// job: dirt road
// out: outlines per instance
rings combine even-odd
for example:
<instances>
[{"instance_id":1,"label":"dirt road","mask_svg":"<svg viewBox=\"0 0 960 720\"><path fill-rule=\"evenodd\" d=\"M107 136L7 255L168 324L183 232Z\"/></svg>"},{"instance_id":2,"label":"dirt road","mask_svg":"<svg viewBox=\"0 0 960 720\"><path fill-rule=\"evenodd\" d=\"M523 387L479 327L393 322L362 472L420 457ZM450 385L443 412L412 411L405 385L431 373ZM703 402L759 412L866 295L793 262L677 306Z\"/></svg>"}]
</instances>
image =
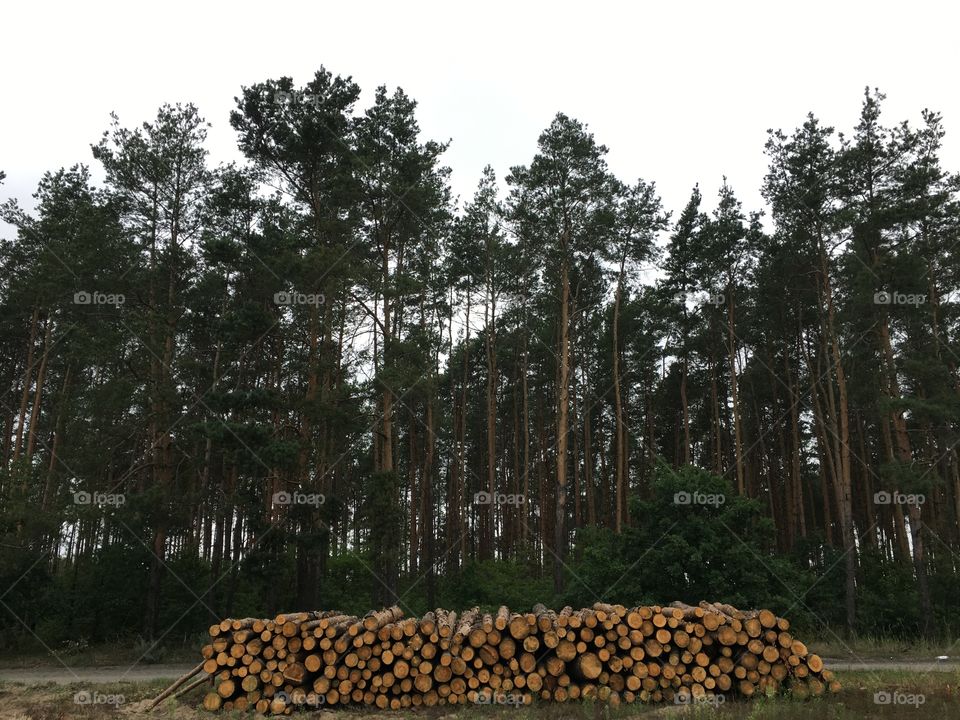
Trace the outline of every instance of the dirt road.
<instances>
[{"instance_id":1,"label":"dirt road","mask_svg":"<svg viewBox=\"0 0 960 720\"><path fill-rule=\"evenodd\" d=\"M48 666L37 668L0 668L0 682L17 682L27 684L56 683L60 684L83 683L98 683L135 682L166 679L174 680L192 669L193 665L185 664L140 664L131 666L73 667L55 666Z\"/></svg>"},{"instance_id":2,"label":"dirt road","mask_svg":"<svg viewBox=\"0 0 960 720\"><path fill-rule=\"evenodd\" d=\"M873 659L861 661L853 660L841 660L824 658L825 665L833 670L842 671L877 671L881 670L921 672L953 672L960 671L960 658L952 658L946 661L928 660L897 660Z\"/></svg>"}]
</instances>

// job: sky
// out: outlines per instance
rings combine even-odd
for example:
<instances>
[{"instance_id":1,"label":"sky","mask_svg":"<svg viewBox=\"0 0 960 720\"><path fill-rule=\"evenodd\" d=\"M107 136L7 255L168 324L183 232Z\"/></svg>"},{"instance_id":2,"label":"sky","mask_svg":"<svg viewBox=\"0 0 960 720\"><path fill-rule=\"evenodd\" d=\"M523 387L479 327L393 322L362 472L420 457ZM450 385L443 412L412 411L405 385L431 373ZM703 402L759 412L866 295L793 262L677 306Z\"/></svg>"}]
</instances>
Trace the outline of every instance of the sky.
<instances>
[{"instance_id":1,"label":"sky","mask_svg":"<svg viewBox=\"0 0 960 720\"><path fill-rule=\"evenodd\" d=\"M103 178L89 150L108 126L111 111L129 128L153 118L162 102L194 102L211 125L208 146L213 164L241 159L227 117L242 86L285 75L304 85L321 64L335 74L350 75L364 89L359 107L370 105L376 85L399 86L419 102L418 116L425 138L453 142L444 157L455 194L468 200L488 162L502 179L512 166L531 162L538 136L559 110L584 122L609 150L609 167L624 181L655 180L666 206L676 217L698 181L710 208L725 174L748 211L764 207L759 191L766 165L763 149L767 128L794 129L810 110L828 124L849 132L856 122L865 86L877 87L888 95L884 115L887 124L918 119L924 107L943 112L947 134L942 158L947 169L960 170L960 95L956 87L960 45L956 39L960 6L944 2L684 2L377 2L260 2L64 3L35 0L6 4L0 14L0 74L4 93L0 105L0 169L8 174L0 198L15 197L27 208L42 173L84 162ZM0 226L0 236L11 237L10 226Z\"/></svg>"}]
</instances>

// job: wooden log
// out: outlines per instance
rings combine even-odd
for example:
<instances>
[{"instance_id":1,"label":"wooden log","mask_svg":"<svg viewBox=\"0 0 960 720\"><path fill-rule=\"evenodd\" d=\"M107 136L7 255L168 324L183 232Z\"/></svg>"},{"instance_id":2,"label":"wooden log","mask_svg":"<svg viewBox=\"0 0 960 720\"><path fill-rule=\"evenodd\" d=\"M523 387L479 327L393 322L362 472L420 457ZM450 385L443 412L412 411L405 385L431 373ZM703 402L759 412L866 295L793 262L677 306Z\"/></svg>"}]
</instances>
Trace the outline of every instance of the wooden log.
<instances>
[{"instance_id":1,"label":"wooden log","mask_svg":"<svg viewBox=\"0 0 960 720\"><path fill-rule=\"evenodd\" d=\"M220 709L223 703L223 699L221 695L214 691L206 693L202 703L204 708L205 709L211 712L215 712Z\"/></svg>"},{"instance_id":2,"label":"wooden log","mask_svg":"<svg viewBox=\"0 0 960 720\"><path fill-rule=\"evenodd\" d=\"M207 675L202 675L176 691L173 696L175 699L186 695L198 687L211 682L211 677Z\"/></svg>"},{"instance_id":3,"label":"wooden log","mask_svg":"<svg viewBox=\"0 0 960 720\"><path fill-rule=\"evenodd\" d=\"M549 631L555 631L556 627L557 619L556 613L552 610L548 609L545 605L539 603L534 606L533 611L536 618L536 625L540 633L545 633Z\"/></svg>"},{"instance_id":4,"label":"wooden log","mask_svg":"<svg viewBox=\"0 0 960 720\"><path fill-rule=\"evenodd\" d=\"M204 670L207 665L207 660L200 663L178 679L155 698L147 708L147 711L151 711L162 701L173 693L188 680Z\"/></svg>"},{"instance_id":5,"label":"wooden log","mask_svg":"<svg viewBox=\"0 0 960 720\"><path fill-rule=\"evenodd\" d=\"M236 685L232 679L224 679L217 687L217 692L222 698L227 699L233 696L236 691Z\"/></svg>"},{"instance_id":6,"label":"wooden log","mask_svg":"<svg viewBox=\"0 0 960 720\"><path fill-rule=\"evenodd\" d=\"M769 610L763 609L758 612L757 617L763 628L770 629L777 626L777 617Z\"/></svg>"},{"instance_id":7,"label":"wooden log","mask_svg":"<svg viewBox=\"0 0 960 720\"><path fill-rule=\"evenodd\" d=\"M525 616L514 613L511 617L508 626L509 634L516 640L524 640L531 633L531 628Z\"/></svg>"},{"instance_id":8,"label":"wooden log","mask_svg":"<svg viewBox=\"0 0 960 720\"><path fill-rule=\"evenodd\" d=\"M458 620L457 624L457 628L453 636L452 645L457 646L462 645L464 639L468 637L470 632L473 628L479 614L479 608L474 608L463 613Z\"/></svg>"},{"instance_id":9,"label":"wooden log","mask_svg":"<svg viewBox=\"0 0 960 720\"><path fill-rule=\"evenodd\" d=\"M573 663L573 667L576 673L582 678L588 680L593 680L599 677L603 670L603 664L595 653L587 652L577 656Z\"/></svg>"},{"instance_id":10,"label":"wooden log","mask_svg":"<svg viewBox=\"0 0 960 720\"><path fill-rule=\"evenodd\" d=\"M385 625L396 622L403 617L403 611L397 606L393 606L379 611L371 611L362 619L363 629L370 631L377 631Z\"/></svg>"}]
</instances>

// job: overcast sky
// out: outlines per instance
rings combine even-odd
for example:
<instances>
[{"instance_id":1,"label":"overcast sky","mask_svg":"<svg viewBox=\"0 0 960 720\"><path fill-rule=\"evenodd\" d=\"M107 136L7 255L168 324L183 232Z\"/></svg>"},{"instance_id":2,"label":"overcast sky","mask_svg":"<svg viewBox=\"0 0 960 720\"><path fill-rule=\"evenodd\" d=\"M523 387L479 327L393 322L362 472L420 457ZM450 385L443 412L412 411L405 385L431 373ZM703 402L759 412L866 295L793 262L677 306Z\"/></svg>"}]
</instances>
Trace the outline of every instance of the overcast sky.
<instances>
[{"instance_id":1,"label":"overcast sky","mask_svg":"<svg viewBox=\"0 0 960 720\"><path fill-rule=\"evenodd\" d=\"M456 195L470 197L484 165L490 162L501 179L512 165L530 162L538 135L558 110L582 120L609 149L609 165L625 182L640 177L657 182L666 205L676 215L698 181L711 208L724 173L748 209L762 206L758 189L765 170L763 148L767 127L793 129L811 109L827 123L848 131L855 123L866 84L886 92L885 121L917 120L923 107L942 111L947 131L943 160L950 170L960 170L960 120L958 11L947 2L650 2L485 2L466 5L455 2L257 2L56 3L30 0L5 4L0 39L0 71L3 77L0 166L8 175L0 197L15 196L28 206L42 172L83 161L102 177L88 149L107 127L111 110L129 127L153 118L161 102L194 102L212 125L208 145L213 163L239 158L228 115L241 86L287 74L301 86L321 64L336 74L351 75L363 90L361 108L370 102L376 85L401 86L419 102L419 119L426 138L454 141L445 157Z\"/></svg>"}]
</instances>

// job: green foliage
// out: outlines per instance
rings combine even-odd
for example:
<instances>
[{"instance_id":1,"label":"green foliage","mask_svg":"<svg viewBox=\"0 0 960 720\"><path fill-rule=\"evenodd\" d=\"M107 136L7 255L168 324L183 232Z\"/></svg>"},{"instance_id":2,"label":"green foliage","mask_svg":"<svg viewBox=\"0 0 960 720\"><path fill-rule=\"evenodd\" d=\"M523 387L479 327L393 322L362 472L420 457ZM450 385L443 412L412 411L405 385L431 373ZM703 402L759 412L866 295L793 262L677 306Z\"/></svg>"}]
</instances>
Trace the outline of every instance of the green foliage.
<instances>
[{"instance_id":1,"label":"green foliage","mask_svg":"<svg viewBox=\"0 0 960 720\"><path fill-rule=\"evenodd\" d=\"M470 560L459 570L444 577L439 596L446 607L463 608L478 606L489 612L495 612L499 606L504 605L513 608L529 608L538 602L550 603L553 593L551 579L541 575L527 563L515 561Z\"/></svg>"},{"instance_id":2,"label":"green foliage","mask_svg":"<svg viewBox=\"0 0 960 720\"><path fill-rule=\"evenodd\" d=\"M689 465L675 471L662 463L652 483L650 498L634 498L631 507L631 525L618 537L608 530L595 529L578 535L578 561L571 567L570 589L565 602L575 605L590 604L600 599L627 604L662 603L677 599L689 602L704 599L728 602L736 606L763 606L782 610L793 606L794 595L803 592L803 583L811 578L797 567L769 550L773 527L758 501L736 495L726 480Z\"/></svg>"},{"instance_id":3,"label":"green foliage","mask_svg":"<svg viewBox=\"0 0 960 720\"><path fill-rule=\"evenodd\" d=\"M860 616L863 620L862 628L865 632L887 636L905 637L916 634L921 624L920 608L917 600L915 579L909 567L887 562L874 548L861 552L860 561L863 579L858 598ZM834 582L839 585L840 577L835 577Z\"/></svg>"},{"instance_id":4,"label":"green foliage","mask_svg":"<svg viewBox=\"0 0 960 720\"><path fill-rule=\"evenodd\" d=\"M47 643L58 644L67 639L81 637L93 641L102 642L129 635L133 629L138 628L142 617L149 559L145 548L134 540L134 544L116 543L102 549L91 558L83 561L70 573L57 575L53 584L46 590L38 617L37 635ZM181 597L171 597L172 603L182 603Z\"/></svg>"}]
</instances>

